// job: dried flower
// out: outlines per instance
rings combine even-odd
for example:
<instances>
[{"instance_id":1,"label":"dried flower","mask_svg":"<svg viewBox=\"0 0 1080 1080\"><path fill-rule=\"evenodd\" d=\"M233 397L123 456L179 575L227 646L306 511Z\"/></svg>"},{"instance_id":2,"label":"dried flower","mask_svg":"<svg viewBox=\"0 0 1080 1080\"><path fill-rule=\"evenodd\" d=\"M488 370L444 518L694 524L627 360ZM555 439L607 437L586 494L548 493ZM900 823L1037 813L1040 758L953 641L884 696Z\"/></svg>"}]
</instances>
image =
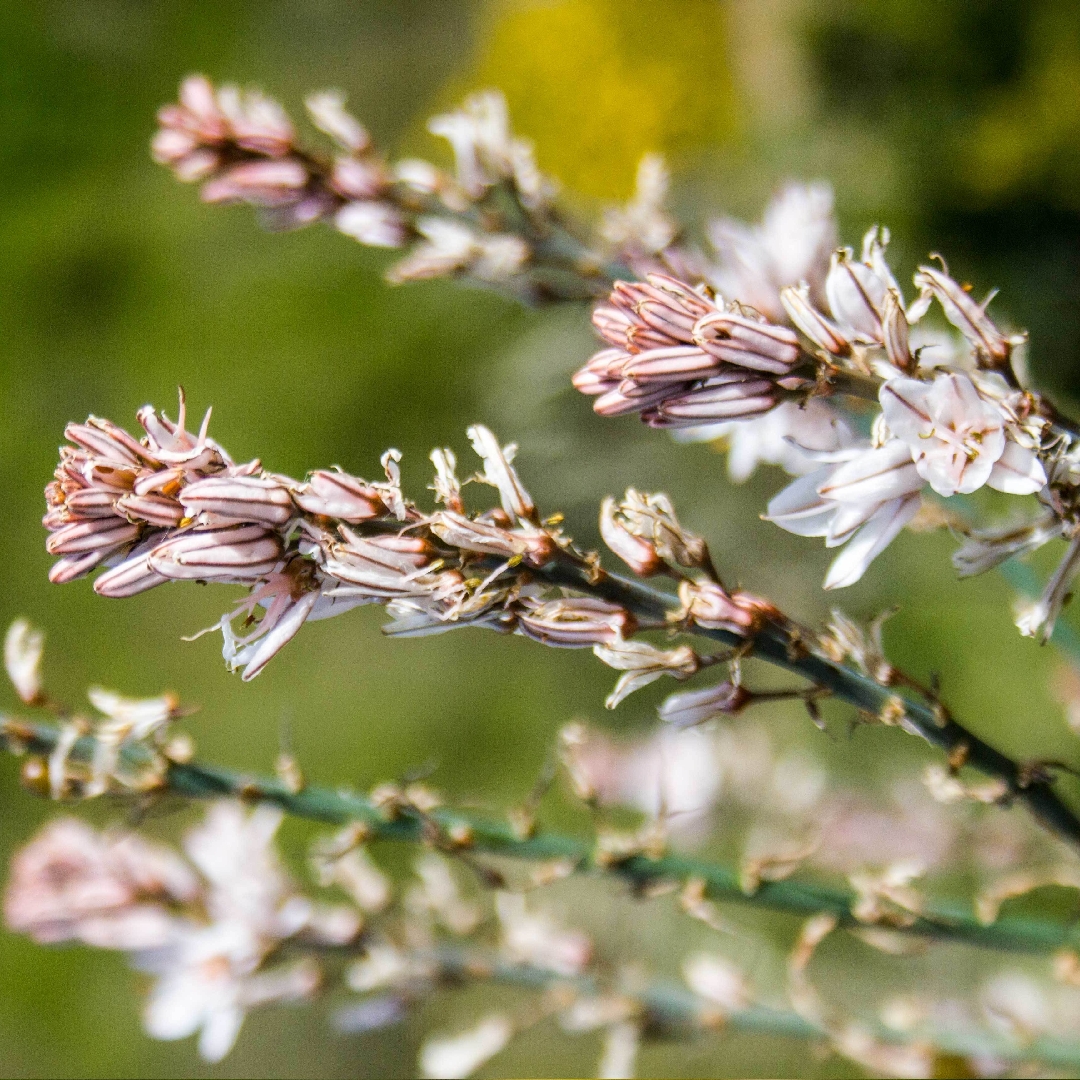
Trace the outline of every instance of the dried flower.
<instances>
[{"instance_id":1,"label":"dried flower","mask_svg":"<svg viewBox=\"0 0 1080 1080\"><path fill-rule=\"evenodd\" d=\"M630 641L614 645L597 645L593 647L594 654L606 664L623 672L611 694L605 700L605 708L614 709L628 695L666 674L684 680L698 670L698 658L691 648L685 645L669 650L662 650L645 642Z\"/></svg>"}]
</instances>

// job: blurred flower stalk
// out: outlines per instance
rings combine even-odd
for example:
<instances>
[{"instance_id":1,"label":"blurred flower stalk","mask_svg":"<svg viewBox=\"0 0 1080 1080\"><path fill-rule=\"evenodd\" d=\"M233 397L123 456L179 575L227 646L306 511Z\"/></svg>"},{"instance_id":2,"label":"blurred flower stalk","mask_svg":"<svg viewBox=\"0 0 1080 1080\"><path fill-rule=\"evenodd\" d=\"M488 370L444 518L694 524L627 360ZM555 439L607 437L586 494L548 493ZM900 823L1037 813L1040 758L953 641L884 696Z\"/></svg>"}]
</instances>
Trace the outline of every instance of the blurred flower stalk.
<instances>
[{"instance_id":1,"label":"blurred flower stalk","mask_svg":"<svg viewBox=\"0 0 1080 1080\"><path fill-rule=\"evenodd\" d=\"M101 735L112 717L65 739L67 727L4 717L0 733L8 750L24 756L23 779L30 788L70 800L123 792L210 800L204 821L185 835L182 854L124 828L99 833L73 817L55 819L15 856L4 900L6 925L42 944L70 941L125 952L134 968L154 977L142 1019L149 1035L164 1040L197 1035L201 1055L217 1062L233 1047L247 1012L277 1002L313 1000L337 992L336 1026L352 1033L394 1023L448 984L492 981L536 992L534 1004L486 1016L468 1032L429 1038L421 1049L420 1072L431 1077L467 1076L534 1024L552 1020L568 1032L603 1032L605 1061L621 1048L627 1075L641 1040L744 1030L826 1042L833 1051L869 1069L925 1077L948 1055L960 1055L1001 1070L1026 1061L1065 1069L1080 1062L1080 1044L993 1027L998 1014L969 1015L950 1002L944 1023L926 1015L899 1027L883 1005L881 1017L839 1018L826 1012L805 971L821 939L842 927L888 953L922 941L1046 955L1066 982L1080 966L1075 930L1066 922L999 915L1002 900L1040 886L1044 879L998 876L967 910L911 887L925 868L901 857L880 874L852 869L844 889L793 876L799 868L859 866L869 843L877 859L888 853L870 833L851 846L852 806L830 825L819 782L792 799L790 765L786 776L787 807L761 788L760 769L785 769L758 755L740 798L786 818L787 828L811 826L821 834L799 852L747 850L738 868L671 852L652 826L635 836L601 831L590 841L539 829L522 806L502 820L446 805L437 791L419 782L381 784L366 794L307 787L292 765L273 778L259 778L193 762L191 742L179 735L130 737L120 745L106 791L97 785ZM761 994L738 966L720 954L690 953L682 963L683 981L646 980L632 966L601 956L589 935L563 926L529 897L569 876L583 873L621 879L646 903L673 897L687 917L724 929L716 900L769 908L809 918L793 946L785 994ZM561 758L571 789L590 803L623 801L642 790L640 769L651 757L681 793L706 748L696 731L674 734L697 742L677 764L669 747L616 746L578 726L563 731ZM312 841L308 890L294 882L275 850L275 835L285 812L338 827ZM422 845L413 880L394 883L367 849L386 840ZM714 750L729 767L746 771L750 742ZM1018 991L1004 977L986 987L1008 1011ZM1080 877L1063 866L1052 880L1080 887ZM716 790L698 792L698 814L716 802ZM160 699L125 703L128 709L160 710ZM455 863L475 884L463 889ZM340 989L358 996L341 1005ZM332 886L334 902L319 897Z\"/></svg>"}]
</instances>

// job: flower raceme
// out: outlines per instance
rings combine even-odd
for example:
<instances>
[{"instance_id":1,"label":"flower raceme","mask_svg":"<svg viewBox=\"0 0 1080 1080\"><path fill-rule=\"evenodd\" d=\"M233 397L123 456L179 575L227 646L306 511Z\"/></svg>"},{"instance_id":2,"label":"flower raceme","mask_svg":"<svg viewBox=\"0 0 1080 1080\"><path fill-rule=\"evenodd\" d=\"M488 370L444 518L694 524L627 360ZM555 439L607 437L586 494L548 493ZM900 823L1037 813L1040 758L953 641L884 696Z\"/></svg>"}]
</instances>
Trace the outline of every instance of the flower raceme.
<instances>
[{"instance_id":1,"label":"flower raceme","mask_svg":"<svg viewBox=\"0 0 1080 1080\"><path fill-rule=\"evenodd\" d=\"M682 528L666 495L628 491L623 501L605 500L600 528L609 547L638 574L668 573L679 579L679 610L647 620L598 595L571 595L550 576L557 568L573 570L584 584L602 574L595 555L579 552L551 519L544 522L512 463L516 447L502 446L489 429L476 425L467 432L483 467L471 480L496 489L499 504L479 512L467 512L452 450L434 450L436 509L426 513L402 495L397 450L382 456L386 480L372 483L339 470L315 470L303 482L265 470L257 460L237 465L207 434L208 415L197 435L186 431L184 401L176 424L147 406L138 415L145 434L141 442L105 419L70 425L55 478L46 490L48 550L59 557L50 578L64 583L104 566L93 587L103 597L127 598L170 581L189 580L247 586L248 594L212 628L222 631L226 662L251 680L308 620L330 617L363 604L382 603L393 618L384 631L401 636L433 634L462 626L486 627L561 648L593 648L600 659L623 673L608 705L665 674L684 680L699 669L699 657L687 644L668 650L631 638L640 630L691 627L749 638L764 621L780 616L770 604L742 592L729 593L718 583L705 542ZM9 666L21 672L35 663L33 644L20 629L11 639ZM232 624L242 616L246 632L238 633Z\"/></svg>"},{"instance_id":2,"label":"flower raceme","mask_svg":"<svg viewBox=\"0 0 1080 1080\"><path fill-rule=\"evenodd\" d=\"M655 201L667 187L662 162L644 162L638 199L618 229L604 228L595 237L569 225L567 216L553 207L556 185L537 168L530 143L512 133L503 95L492 90L470 96L459 109L431 118L427 129L450 144L456 165L449 172L419 158L387 163L362 124L345 109L345 97L335 90L312 94L305 101L310 122L331 142L329 153L304 148L282 106L258 91L215 85L195 74L181 83L178 101L159 110L159 128L152 141L152 156L183 182L201 184L201 199L212 204L245 203L256 207L265 226L291 230L323 221L365 246L409 250L386 273L392 283L459 275L487 285L500 284L515 296L535 302L555 297L596 295L597 268L609 250L618 256L649 255L656 244L664 246L674 237Z\"/></svg>"}]
</instances>

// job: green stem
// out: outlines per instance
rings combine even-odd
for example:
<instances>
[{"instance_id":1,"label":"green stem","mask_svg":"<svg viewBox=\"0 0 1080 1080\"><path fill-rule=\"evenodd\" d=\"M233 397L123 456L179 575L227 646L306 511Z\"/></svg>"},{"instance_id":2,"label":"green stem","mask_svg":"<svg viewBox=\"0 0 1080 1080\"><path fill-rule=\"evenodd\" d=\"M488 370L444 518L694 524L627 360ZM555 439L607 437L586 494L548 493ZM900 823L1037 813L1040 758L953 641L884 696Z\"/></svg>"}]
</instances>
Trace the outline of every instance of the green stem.
<instances>
[{"instance_id":1,"label":"green stem","mask_svg":"<svg viewBox=\"0 0 1080 1080\"><path fill-rule=\"evenodd\" d=\"M821 1026L790 1009L754 1004L722 1011L677 982L656 981L624 994L640 1006L642 1026L660 1036L678 1034L689 1031L703 1034L721 1030L827 1042L830 1034ZM962 1057L991 1056L1011 1062L1037 1061L1059 1068L1080 1069L1080 1043L1045 1036L1025 1042L979 1028L959 1030L937 1026L932 1019L915 1029L901 1032L876 1022L855 1021L876 1039L891 1045L930 1044L937 1053ZM537 990L562 987L587 995L598 993L597 981L588 975L566 979L534 966L510 963L496 956L486 956L470 950L443 948L435 952L434 960L446 975L467 980L481 978Z\"/></svg>"},{"instance_id":2,"label":"green stem","mask_svg":"<svg viewBox=\"0 0 1080 1080\"><path fill-rule=\"evenodd\" d=\"M753 905L804 916L827 912L835 915L840 926L851 928L862 926L852 913L855 892L797 880L764 882L754 893L743 892L736 867L675 854L654 858L641 854L613 863L598 857L593 843L552 831L523 836L508 823L463 810L439 808L423 814L406 805L390 811L360 794L315 787L294 791L277 778L256 777L205 763L169 763L156 790L191 799L231 797L276 805L290 815L334 825L362 823L371 839L431 843L453 850L467 850L526 860L569 862L576 872L609 873L638 888L661 882L677 885L695 879L704 883L707 898ZM928 900L921 913L896 929L901 933L1007 951L1044 954L1080 946L1080 929L1057 921L1006 915L989 925L981 924L967 903ZM60 732L56 725L34 724L0 716L0 736L10 751L47 755L55 748ZM122 761L135 773L150 770L157 758L144 743L127 743L121 750ZM87 734L75 742L69 758L83 764L92 761L96 739Z\"/></svg>"}]
</instances>

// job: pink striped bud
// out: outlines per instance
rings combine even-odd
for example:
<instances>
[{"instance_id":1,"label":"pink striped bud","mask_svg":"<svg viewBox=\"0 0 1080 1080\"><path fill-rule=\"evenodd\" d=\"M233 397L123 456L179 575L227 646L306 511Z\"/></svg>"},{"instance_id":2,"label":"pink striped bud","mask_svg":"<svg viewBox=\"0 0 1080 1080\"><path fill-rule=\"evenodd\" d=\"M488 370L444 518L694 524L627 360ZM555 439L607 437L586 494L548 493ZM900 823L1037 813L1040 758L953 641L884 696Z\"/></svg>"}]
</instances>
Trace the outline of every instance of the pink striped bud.
<instances>
[{"instance_id":1,"label":"pink striped bud","mask_svg":"<svg viewBox=\"0 0 1080 1080\"><path fill-rule=\"evenodd\" d=\"M588 396L598 396L616 389L620 380L607 377L587 365L574 373L571 380L573 385L579 392Z\"/></svg>"},{"instance_id":2,"label":"pink striped bud","mask_svg":"<svg viewBox=\"0 0 1080 1080\"><path fill-rule=\"evenodd\" d=\"M771 381L727 373L708 380L701 386L670 396L642 415L645 422L654 427L671 427L694 426L704 423L748 418L770 411L778 402L776 387Z\"/></svg>"},{"instance_id":3,"label":"pink striped bud","mask_svg":"<svg viewBox=\"0 0 1080 1080\"><path fill-rule=\"evenodd\" d=\"M65 584L83 576L107 558L110 554L110 550L99 550L80 555L67 556L58 560L49 570L49 581L54 584Z\"/></svg>"},{"instance_id":4,"label":"pink striped bud","mask_svg":"<svg viewBox=\"0 0 1080 1080\"><path fill-rule=\"evenodd\" d=\"M660 349L651 349L632 358L624 365L623 372L625 378L644 384L659 383L686 382L703 377L716 371L720 366L719 359L696 346L676 346Z\"/></svg>"},{"instance_id":5,"label":"pink striped bud","mask_svg":"<svg viewBox=\"0 0 1080 1080\"><path fill-rule=\"evenodd\" d=\"M155 547L149 556L149 568L170 579L244 581L255 580L272 572L282 555L282 542L276 534L258 525L251 524L214 529L187 531L167 540Z\"/></svg>"},{"instance_id":6,"label":"pink striped bud","mask_svg":"<svg viewBox=\"0 0 1080 1080\"><path fill-rule=\"evenodd\" d=\"M661 384L644 392L635 384L625 379L618 387L597 397L593 404L594 413L607 417L613 417L643 410L660 403L673 391L671 385ZM636 395L631 397L627 390Z\"/></svg>"},{"instance_id":7,"label":"pink striped bud","mask_svg":"<svg viewBox=\"0 0 1080 1080\"><path fill-rule=\"evenodd\" d=\"M65 437L93 455L118 464L137 464L140 456L131 446L139 447L128 435L126 441L116 437L112 431L102 430L100 422L95 423L96 418L91 417L86 424L70 423L65 427Z\"/></svg>"},{"instance_id":8,"label":"pink striped bud","mask_svg":"<svg viewBox=\"0 0 1080 1080\"><path fill-rule=\"evenodd\" d=\"M629 531L621 518L617 514L617 504L613 497L608 496L602 501L600 519L600 530L602 538L611 551L640 576L651 576L664 568L664 563L652 542Z\"/></svg>"},{"instance_id":9,"label":"pink striped bud","mask_svg":"<svg viewBox=\"0 0 1080 1080\"><path fill-rule=\"evenodd\" d=\"M809 288L805 284L797 287L785 287L780 292L781 303L794 324L809 340L823 350L835 356L841 357L851 355L851 343L836 325L815 308L809 298Z\"/></svg>"},{"instance_id":10,"label":"pink striped bud","mask_svg":"<svg viewBox=\"0 0 1080 1080\"><path fill-rule=\"evenodd\" d=\"M595 328L602 338L617 348L624 349L628 346L629 340L628 335L634 324L628 312L622 308L606 303L601 303L594 308L592 314L592 322Z\"/></svg>"},{"instance_id":11,"label":"pink striped bud","mask_svg":"<svg viewBox=\"0 0 1080 1080\"><path fill-rule=\"evenodd\" d=\"M178 501L167 496L154 494L140 496L128 495L116 501L115 506L117 511L131 520L143 521L160 528L172 528L178 526L185 515L184 509Z\"/></svg>"},{"instance_id":12,"label":"pink striped bud","mask_svg":"<svg viewBox=\"0 0 1080 1080\"><path fill-rule=\"evenodd\" d=\"M918 367L911 353L909 341L909 323L898 292L891 288L886 295L883 305L882 314L883 341L889 362L906 374L910 374Z\"/></svg>"},{"instance_id":13,"label":"pink striped bud","mask_svg":"<svg viewBox=\"0 0 1080 1080\"><path fill-rule=\"evenodd\" d=\"M799 361L800 349L796 335L788 328L730 313L716 313L700 319L694 327L693 342L718 359L745 368L780 375L786 375Z\"/></svg>"},{"instance_id":14,"label":"pink striped bud","mask_svg":"<svg viewBox=\"0 0 1080 1080\"><path fill-rule=\"evenodd\" d=\"M274 160L247 162L234 166L220 176L208 181L202 188L201 197L207 203L246 201L261 205L274 206L293 201L308 182L308 172L300 162L292 160Z\"/></svg>"},{"instance_id":15,"label":"pink striped bud","mask_svg":"<svg viewBox=\"0 0 1080 1080\"><path fill-rule=\"evenodd\" d=\"M50 554L75 555L93 551L109 552L135 539L139 531L139 527L118 518L93 518L83 521L78 521L63 527L48 537L45 548Z\"/></svg>"},{"instance_id":16,"label":"pink striped bud","mask_svg":"<svg viewBox=\"0 0 1080 1080\"><path fill-rule=\"evenodd\" d=\"M94 488L88 488L70 493L65 500L65 506L71 517L81 519L111 517L118 516L114 508L117 501L117 493L113 490Z\"/></svg>"},{"instance_id":17,"label":"pink striped bud","mask_svg":"<svg viewBox=\"0 0 1080 1080\"><path fill-rule=\"evenodd\" d=\"M127 598L148 590L169 580L164 576L151 569L149 565L149 551L141 554L132 556L99 576L94 582L94 591L99 595L110 598Z\"/></svg>"},{"instance_id":18,"label":"pink striped bud","mask_svg":"<svg viewBox=\"0 0 1080 1080\"><path fill-rule=\"evenodd\" d=\"M750 703L753 695L739 684L727 681L702 689L671 694L658 709L660 719L679 729L701 724L719 715L737 715Z\"/></svg>"},{"instance_id":19,"label":"pink striped bud","mask_svg":"<svg viewBox=\"0 0 1080 1080\"><path fill-rule=\"evenodd\" d=\"M386 516L388 512L377 490L360 479L339 471L329 470L318 470L310 474L308 481L293 493L293 501L306 512L351 523L358 523Z\"/></svg>"},{"instance_id":20,"label":"pink striped bud","mask_svg":"<svg viewBox=\"0 0 1080 1080\"><path fill-rule=\"evenodd\" d=\"M634 616L621 606L602 600L584 597L560 599L544 603L527 604L525 613L519 613L518 626L521 633L544 644L556 647L578 648L617 644L633 634L637 625Z\"/></svg>"},{"instance_id":21,"label":"pink striped bud","mask_svg":"<svg viewBox=\"0 0 1080 1080\"><path fill-rule=\"evenodd\" d=\"M189 516L194 517L204 512L213 520L257 523L267 525L282 525L294 515L294 506L288 490L275 480L248 476L216 476L192 483L183 488L178 496Z\"/></svg>"}]
</instances>

